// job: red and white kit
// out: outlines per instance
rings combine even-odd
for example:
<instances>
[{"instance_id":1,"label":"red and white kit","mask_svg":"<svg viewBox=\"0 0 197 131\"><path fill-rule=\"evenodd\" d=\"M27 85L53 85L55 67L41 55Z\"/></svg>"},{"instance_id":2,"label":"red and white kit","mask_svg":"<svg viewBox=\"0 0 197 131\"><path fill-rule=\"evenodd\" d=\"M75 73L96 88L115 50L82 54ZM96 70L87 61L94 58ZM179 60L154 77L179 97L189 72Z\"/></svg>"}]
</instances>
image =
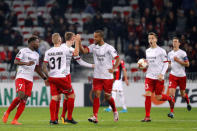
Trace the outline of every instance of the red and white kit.
<instances>
[{"instance_id":1,"label":"red and white kit","mask_svg":"<svg viewBox=\"0 0 197 131\"><path fill-rule=\"evenodd\" d=\"M52 96L62 94L60 93L69 94L73 93L73 90L71 90L72 86L71 87L71 83L67 82L69 81L69 78L65 76L67 76L67 64L66 57L69 53L69 48L59 46L61 47L54 47L46 51L44 61L45 62L49 64L49 74L48 72L49 77L48 79L50 84L51 92L51 94Z\"/></svg>"},{"instance_id":2,"label":"red and white kit","mask_svg":"<svg viewBox=\"0 0 197 131\"><path fill-rule=\"evenodd\" d=\"M170 63L171 61L171 70L169 78L169 88L177 88L175 87L179 86L181 90L185 90L186 86L186 79L185 66L183 66L177 62L175 60L174 62L174 57L176 57L181 60L186 61L184 62L188 61L188 58L186 52L180 49L176 51L172 50L172 51L168 53L168 59Z\"/></svg>"},{"instance_id":3,"label":"red and white kit","mask_svg":"<svg viewBox=\"0 0 197 131\"><path fill-rule=\"evenodd\" d=\"M148 91L155 92L156 95L161 95L164 87L164 79L163 81L159 81L158 79L158 75L161 74L165 74L168 67L168 65L163 65L167 62L167 56L166 51L158 46L155 48L148 48L146 51L146 59L148 62L148 67L146 75L145 84L145 90Z\"/></svg>"},{"instance_id":4,"label":"red and white kit","mask_svg":"<svg viewBox=\"0 0 197 131\"><path fill-rule=\"evenodd\" d=\"M89 53L93 53L94 62L95 64L94 73L93 78L94 76L93 83L93 90L100 90L104 89L105 92L111 94L113 82L113 74L111 73L109 73L109 69L111 69L113 68L112 61L114 58L118 57L117 51L110 45L106 43L105 43L101 46L95 44L91 44L93 45L88 46Z\"/></svg>"},{"instance_id":5,"label":"red and white kit","mask_svg":"<svg viewBox=\"0 0 197 131\"><path fill-rule=\"evenodd\" d=\"M18 67L18 68L15 81L16 91L21 91L26 92L24 93L28 96L31 96L31 93L33 85L33 77L36 64L37 65L39 65L39 54L35 51L30 50L32 49L27 48L23 48L23 50L22 48L16 56L16 59L22 62L25 62L34 61L34 64L30 66L25 65L19 66Z\"/></svg>"}]
</instances>

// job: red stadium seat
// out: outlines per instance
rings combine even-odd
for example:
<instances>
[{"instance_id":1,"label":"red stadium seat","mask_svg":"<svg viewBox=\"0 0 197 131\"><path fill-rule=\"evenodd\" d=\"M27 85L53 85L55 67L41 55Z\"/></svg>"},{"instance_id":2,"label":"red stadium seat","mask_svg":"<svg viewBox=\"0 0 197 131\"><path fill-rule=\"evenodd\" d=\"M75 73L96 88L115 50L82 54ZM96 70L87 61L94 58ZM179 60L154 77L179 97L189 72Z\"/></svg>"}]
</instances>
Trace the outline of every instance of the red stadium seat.
<instances>
[{"instance_id":1,"label":"red stadium seat","mask_svg":"<svg viewBox=\"0 0 197 131\"><path fill-rule=\"evenodd\" d=\"M131 72L134 73L132 72L137 72L138 70L138 68L131 68Z\"/></svg>"}]
</instances>

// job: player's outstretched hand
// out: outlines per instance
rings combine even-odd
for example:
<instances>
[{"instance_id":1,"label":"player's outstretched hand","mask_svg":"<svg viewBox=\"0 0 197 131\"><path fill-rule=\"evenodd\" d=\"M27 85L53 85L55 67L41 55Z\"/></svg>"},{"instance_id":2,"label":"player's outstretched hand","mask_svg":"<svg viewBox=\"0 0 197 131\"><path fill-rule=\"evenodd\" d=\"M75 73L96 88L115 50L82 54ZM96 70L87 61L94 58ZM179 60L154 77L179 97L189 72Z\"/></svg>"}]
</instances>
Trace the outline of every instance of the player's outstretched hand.
<instances>
[{"instance_id":1,"label":"player's outstretched hand","mask_svg":"<svg viewBox=\"0 0 197 131\"><path fill-rule=\"evenodd\" d=\"M29 66L33 65L35 62L33 61L29 61L29 63L28 61L26 65Z\"/></svg>"},{"instance_id":2,"label":"player's outstretched hand","mask_svg":"<svg viewBox=\"0 0 197 131\"><path fill-rule=\"evenodd\" d=\"M174 61L179 62L180 61L178 57L175 56L174 59Z\"/></svg>"},{"instance_id":3,"label":"player's outstretched hand","mask_svg":"<svg viewBox=\"0 0 197 131\"><path fill-rule=\"evenodd\" d=\"M108 69L109 73L113 73L114 71L114 69Z\"/></svg>"},{"instance_id":4,"label":"player's outstretched hand","mask_svg":"<svg viewBox=\"0 0 197 131\"><path fill-rule=\"evenodd\" d=\"M47 78L45 81L44 79L45 85L45 86L49 86L49 83Z\"/></svg>"},{"instance_id":5,"label":"player's outstretched hand","mask_svg":"<svg viewBox=\"0 0 197 131\"><path fill-rule=\"evenodd\" d=\"M81 40L81 37L78 33L76 36L76 40L79 41Z\"/></svg>"},{"instance_id":6,"label":"player's outstretched hand","mask_svg":"<svg viewBox=\"0 0 197 131\"><path fill-rule=\"evenodd\" d=\"M164 76L161 74L158 75L158 80L161 81L164 79Z\"/></svg>"},{"instance_id":7,"label":"player's outstretched hand","mask_svg":"<svg viewBox=\"0 0 197 131\"><path fill-rule=\"evenodd\" d=\"M126 78L125 82L128 87L129 85L129 83L127 79Z\"/></svg>"}]
</instances>

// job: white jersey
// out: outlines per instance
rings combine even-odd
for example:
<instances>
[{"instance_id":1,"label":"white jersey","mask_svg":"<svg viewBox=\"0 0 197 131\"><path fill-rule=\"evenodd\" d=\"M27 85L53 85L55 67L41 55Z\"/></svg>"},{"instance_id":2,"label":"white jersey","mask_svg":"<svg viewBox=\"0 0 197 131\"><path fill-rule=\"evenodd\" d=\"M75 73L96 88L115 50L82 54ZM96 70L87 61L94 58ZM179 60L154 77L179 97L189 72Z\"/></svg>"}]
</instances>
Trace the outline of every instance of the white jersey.
<instances>
[{"instance_id":1,"label":"white jersey","mask_svg":"<svg viewBox=\"0 0 197 131\"><path fill-rule=\"evenodd\" d=\"M33 81L34 70L35 70L36 65L39 65L39 54L35 51L30 50L32 49L27 48L23 48L23 50L22 48L16 56L16 59L22 62L25 62L34 61L34 64L30 66L24 65L19 65L17 72L16 79L18 78L22 78L30 81Z\"/></svg>"},{"instance_id":2,"label":"white jersey","mask_svg":"<svg viewBox=\"0 0 197 131\"><path fill-rule=\"evenodd\" d=\"M93 53L94 63L95 63L94 74L94 78L105 79L113 79L113 74L108 71L110 68L111 70L113 66L112 64L112 60L116 57L118 56L117 51L110 45L106 43L103 43L105 44L101 46L94 44L93 44L89 46L88 47L90 53Z\"/></svg>"},{"instance_id":3,"label":"white jersey","mask_svg":"<svg viewBox=\"0 0 197 131\"><path fill-rule=\"evenodd\" d=\"M146 75L147 78L156 79L158 79L158 75L162 73L164 67L164 63L167 62L167 55L165 50L158 46L155 48L148 48L146 51L146 59L148 62L148 67Z\"/></svg>"},{"instance_id":4,"label":"white jersey","mask_svg":"<svg viewBox=\"0 0 197 131\"><path fill-rule=\"evenodd\" d=\"M171 63L171 71L170 73L175 76L179 77L183 77L186 76L185 70L185 66L182 65L175 61L174 60L175 55L178 59L179 59L183 61L188 61L187 55L186 52L180 49L176 51L173 50L168 53L168 59Z\"/></svg>"},{"instance_id":5,"label":"white jersey","mask_svg":"<svg viewBox=\"0 0 197 131\"><path fill-rule=\"evenodd\" d=\"M65 44L67 43L63 43L62 45L61 43L61 47L68 48L69 50L68 54L66 56L66 67L67 65L66 71L67 75L70 74L70 70L71 62L73 55L75 49L73 47L69 47Z\"/></svg>"},{"instance_id":6,"label":"white jersey","mask_svg":"<svg viewBox=\"0 0 197 131\"><path fill-rule=\"evenodd\" d=\"M66 77L67 66L66 57L68 55L69 51L69 49L65 47L61 47L62 46L58 47L53 47L45 52L45 56L44 61L45 62L49 64L49 77L53 77L58 78Z\"/></svg>"}]
</instances>

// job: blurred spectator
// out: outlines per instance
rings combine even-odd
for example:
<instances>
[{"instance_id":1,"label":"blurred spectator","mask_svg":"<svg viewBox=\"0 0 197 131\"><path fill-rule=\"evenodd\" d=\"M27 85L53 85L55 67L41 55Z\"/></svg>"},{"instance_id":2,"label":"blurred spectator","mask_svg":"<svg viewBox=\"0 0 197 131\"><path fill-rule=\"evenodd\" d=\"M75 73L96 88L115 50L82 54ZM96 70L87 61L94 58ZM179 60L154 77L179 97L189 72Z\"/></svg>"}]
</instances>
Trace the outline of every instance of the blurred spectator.
<instances>
[{"instance_id":1,"label":"blurred spectator","mask_svg":"<svg viewBox=\"0 0 197 131\"><path fill-rule=\"evenodd\" d=\"M0 10L0 26L1 28L4 24L5 18L3 11Z\"/></svg>"},{"instance_id":2,"label":"blurred spectator","mask_svg":"<svg viewBox=\"0 0 197 131\"><path fill-rule=\"evenodd\" d=\"M83 32L87 34L93 33L93 27L92 20L91 16L87 16L86 19L85 23L83 25Z\"/></svg>"},{"instance_id":3,"label":"blurred spectator","mask_svg":"<svg viewBox=\"0 0 197 131\"><path fill-rule=\"evenodd\" d=\"M33 27L34 25L33 20L29 14L26 19L25 18L24 23L25 27Z\"/></svg>"},{"instance_id":4,"label":"blurred spectator","mask_svg":"<svg viewBox=\"0 0 197 131\"><path fill-rule=\"evenodd\" d=\"M122 54L124 51L125 41L128 35L127 28L129 28L125 26L127 26L121 18L121 14L120 13L116 13L118 14L113 19L112 24L113 22L112 26L112 30L114 35L115 43L115 49L118 49L118 40L120 37L121 49Z\"/></svg>"},{"instance_id":5,"label":"blurred spectator","mask_svg":"<svg viewBox=\"0 0 197 131\"><path fill-rule=\"evenodd\" d=\"M2 33L1 36L2 37L1 44L6 45L11 45L12 44L12 40L10 32L10 29L9 28L5 28Z\"/></svg>"},{"instance_id":6,"label":"blurred spectator","mask_svg":"<svg viewBox=\"0 0 197 131\"><path fill-rule=\"evenodd\" d=\"M4 50L0 52L0 57L1 57L0 61L4 63L8 63L9 65L11 58L11 52L8 47L9 46L4 46L3 49Z\"/></svg>"},{"instance_id":7,"label":"blurred spectator","mask_svg":"<svg viewBox=\"0 0 197 131\"><path fill-rule=\"evenodd\" d=\"M9 15L7 19L11 24L11 27L16 27L17 25L17 17L16 13L12 11Z\"/></svg>"},{"instance_id":8,"label":"blurred spectator","mask_svg":"<svg viewBox=\"0 0 197 131\"><path fill-rule=\"evenodd\" d=\"M103 14L104 13L111 13L112 12L112 8L114 4L114 0L101 0L101 2L100 7L99 7Z\"/></svg>"},{"instance_id":9,"label":"blurred spectator","mask_svg":"<svg viewBox=\"0 0 197 131\"><path fill-rule=\"evenodd\" d=\"M193 25L192 30L190 34L191 45L192 44L193 44L197 42L197 27L195 25L194 27Z\"/></svg>"},{"instance_id":10,"label":"blurred spectator","mask_svg":"<svg viewBox=\"0 0 197 131\"><path fill-rule=\"evenodd\" d=\"M103 30L104 26L104 21L102 17L101 13L98 12L93 18L92 23L93 26L94 24L93 29L94 31L99 29Z\"/></svg>"},{"instance_id":11,"label":"blurred spectator","mask_svg":"<svg viewBox=\"0 0 197 131\"><path fill-rule=\"evenodd\" d=\"M184 32L185 31L186 23L186 18L184 16L184 11L182 10L178 10L178 15L177 20L176 31L179 32Z\"/></svg>"},{"instance_id":12,"label":"blurred spectator","mask_svg":"<svg viewBox=\"0 0 197 131\"><path fill-rule=\"evenodd\" d=\"M45 26L45 19L43 17L43 13L41 12L39 12L37 18L38 26L42 26L41 27Z\"/></svg>"},{"instance_id":13,"label":"blurred spectator","mask_svg":"<svg viewBox=\"0 0 197 131\"><path fill-rule=\"evenodd\" d=\"M165 25L167 29L166 31L170 33L174 32L176 28L176 25L177 21L175 17L173 12L171 11L170 11L167 16L166 18L166 22Z\"/></svg>"},{"instance_id":14,"label":"blurred spectator","mask_svg":"<svg viewBox=\"0 0 197 131\"><path fill-rule=\"evenodd\" d=\"M5 2L3 1L5 0L0 0L0 10L4 12L2 13L6 16L10 11L9 5Z\"/></svg>"},{"instance_id":15,"label":"blurred spectator","mask_svg":"<svg viewBox=\"0 0 197 131\"><path fill-rule=\"evenodd\" d=\"M91 4L92 3L88 3L84 11L84 13L88 13L93 15L94 13L95 15L95 11Z\"/></svg>"},{"instance_id":16,"label":"blurred spectator","mask_svg":"<svg viewBox=\"0 0 197 131\"><path fill-rule=\"evenodd\" d=\"M73 0L72 3L72 8L74 12L80 12L84 10L85 8L85 1L83 0Z\"/></svg>"},{"instance_id":17,"label":"blurred spectator","mask_svg":"<svg viewBox=\"0 0 197 131\"><path fill-rule=\"evenodd\" d=\"M16 66L18 66L14 64L14 61L16 56L19 51L16 45L15 47L14 45L13 50L11 53L11 60L10 65L9 72L14 71L16 70Z\"/></svg>"},{"instance_id":18,"label":"blurred spectator","mask_svg":"<svg viewBox=\"0 0 197 131\"><path fill-rule=\"evenodd\" d=\"M16 47L19 46L23 45L23 38L21 34L17 31L12 30L11 34L12 44L13 45Z\"/></svg>"},{"instance_id":19,"label":"blurred spectator","mask_svg":"<svg viewBox=\"0 0 197 131\"><path fill-rule=\"evenodd\" d=\"M189 12L189 13L187 17L187 22L186 27L187 25L188 29L191 29L193 26L197 25L197 14L195 14L194 10L191 9Z\"/></svg>"}]
</instances>

